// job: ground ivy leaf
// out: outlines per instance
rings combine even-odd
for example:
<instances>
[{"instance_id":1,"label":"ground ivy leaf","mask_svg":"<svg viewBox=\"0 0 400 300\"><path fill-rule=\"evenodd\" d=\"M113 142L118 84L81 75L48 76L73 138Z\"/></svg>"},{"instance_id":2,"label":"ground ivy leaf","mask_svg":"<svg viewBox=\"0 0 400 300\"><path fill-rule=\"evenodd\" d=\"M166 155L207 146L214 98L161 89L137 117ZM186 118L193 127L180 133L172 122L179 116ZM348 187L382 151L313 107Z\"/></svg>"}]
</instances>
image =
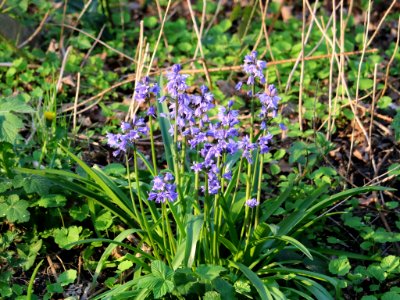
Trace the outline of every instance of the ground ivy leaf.
<instances>
[{"instance_id":1,"label":"ground ivy leaf","mask_svg":"<svg viewBox=\"0 0 400 300\"><path fill-rule=\"evenodd\" d=\"M88 217L89 213L89 208L87 204L83 204L82 206L74 206L70 208L69 213L72 218L78 221L82 221L86 219Z\"/></svg>"},{"instance_id":2,"label":"ground ivy leaf","mask_svg":"<svg viewBox=\"0 0 400 300\"><path fill-rule=\"evenodd\" d=\"M341 256L337 259L332 260L329 264L329 270L332 274L336 274L340 276L344 276L345 275L350 271L351 267L350 263L347 257L345 256Z\"/></svg>"},{"instance_id":3,"label":"ground ivy leaf","mask_svg":"<svg viewBox=\"0 0 400 300\"><path fill-rule=\"evenodd\" d=\"M67 245L71 243L75 242L79 240L79 235L82 231L82 227L72 226L67 228L56 229L54 232L54 237L55 241L60 247L61 248L71 249L73 247L64 247Z\"/></svg>"},{"instance_id":4,"label":"ground ivy leaf","mask_svg":"<svg viewBox=\"0 0 400 300\"><path fill-rule=\"evenodd\" d=\"M72 283L76 280L77 276L77 271L72 269L70 270L68 270L60 274L60 275L57 280L57 282L61 284L61 286L64 286L68 285Z\"/></svg>"},{"instance_id":5,"label":"ground ivy leaf","mask_svg":"<svg viewBox=\"0 0 400 300\"><path fill-rule=\"evenodd\" d=\"M28 210L26 209L30 206L28 202L24 200L20 200L18 195L13 194L13 195L8 196L5 202L0 203L0 217L6 217L8 221L14 223L14 222L19 223L26 222L30 219L30 214Z\"/></svg>"},{"instance_id":6,"label":"ground ivy leaf","mask_svg":"<svg viewBox=\"0 0 400 300\"><path fill-rule=\"evenodd\" d=\"M107 210L102 210L101 214L97 215L94 224L97 230L102 231L107 229L112 225L113 219L111 212Z\"/></svg>"}]
</instances>

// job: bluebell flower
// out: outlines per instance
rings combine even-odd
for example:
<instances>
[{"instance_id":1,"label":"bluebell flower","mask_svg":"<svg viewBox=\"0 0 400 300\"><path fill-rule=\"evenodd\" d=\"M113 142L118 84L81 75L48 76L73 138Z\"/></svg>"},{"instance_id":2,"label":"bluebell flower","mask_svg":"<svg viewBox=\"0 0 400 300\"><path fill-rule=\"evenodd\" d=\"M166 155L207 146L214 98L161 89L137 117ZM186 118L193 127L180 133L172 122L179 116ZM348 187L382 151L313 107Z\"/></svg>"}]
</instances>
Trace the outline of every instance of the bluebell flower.
<instances>
[{"instance_id":1,"label":"bluebell flower","mask_svg":"<svg viewBox=\"0 0 400 300\"><path fill-rule=\"evenodd\" d=\"M259 94L258 97L262 106L261 111L260 117L264 118L267 117L268 112L272 112L272 116L275 117L277 112L278 106L278 104L281 99L278 95L277 89L276 89L274 85L270 84L272 85L269 85L266 91L266 92Z\"/></svg>"},{"instance_id":2,"label":"bluebell flower","mask_svg":"<svg viewBox=\"0 0 400 300\"><path fill-rule=\"evenodd\" d=\"M114 157L118 155L122 152L127 152L130 147L134 146L135 141L139 139L148 135L149 130L143 118L138 118L131 123L123 122L121 124L121 130L124 134L117 134L107 133L107 144L112 148L117 149L113 153Z\"/></svg>"},{"instance_id":3,"label":"bluebell flower","mask_svg":"<svg viewBox=\"0 0 400 300\"><path fill-rule=\"evenodd\" d=\"M176 186L173 182L174 178L174 176L170 173L169 172L164 175L164 177L160 176L156 176L153 180L153 185L152 189L149 194L148 199L148 200L153 201L157 203L173 202L177 199L178 195L176 192Z\"/></svg>"},{"instance_id":4,"label":"bluebell flower","mask_svg":"<svg viewBox=\"0 0 400 300\"><path fill-rule=\"evenodd\" d=\"M250 208L254 208L259 205L259 202L254 198L250 199L245 202L245 205L249 207Z\"/></svg>"},{"instance_id":5,"label":"bluebell flower","mask_svg":"<svg viewBox=\"0 0 400 300\"><path fill-rule=\"evenodd\" d=\"M231 180L232 178L232 171L229 171L225 173L224 172L223 177L224 179Z\"/></svg>"},{"instance_id":6,"label":"bluebell flower","mask_svg":"<svg viewBox=\"0 0 400 300\"><path fill-rule=\"evenodd\" d=\"M147 111L147 116L149 116L155 118L156 118L156 110L154 106L150 106Z\"/></svg>"},{"instance_id":7,"label":"bluebell flower","mask_svg":"<svg viewBox=\"0 0 400 300\"><path fill-rule=\"evenodd\" d=\"M258 139L258 144L260 149L260 153L263 154L268 153L269 151L269 147L268 145L271 140L272 140L273 136L271 133L266 134L268 135L262 136Z\"/></svg>"},{"instance_id":8,"label":"bluebell flower","mask_svg":"<svg viewBox=\"0 0 400 300\"><path fill-rule=\"evenodd\" d=\"M265 77L263 73L263 71L266 67L266 62L261 60L257 60L257 52L253 50L250 54L245 56L243 68L244 72L249 75L249 77L247 81L247 85L253 85L255 82L255 78L259 78L261 84L265 84Z\"/></svg>"},{"instance_id":9,"label":"bluebell flower","mask_svg":"<svg viewBox=\"0 0 400 300\"><path fill-rule=\"evenodd\" d=\"M151 83L150 79L148 77L144 77L143 79L136 84L135 93L135 98L134 98L137 102L142 103L147 99L150 97L150 93L152 93L157 96L158 95L160 90L158 85L156 84L158 83Z\"/></svg>"},{"instance_id":10,"label":"bluebell flower","mask_svg":"<svg viewBox=\"0 0 400 300\"><path fill-rule=\"evenodd\" d=\"M168 92L174 99L180 94L184 93L188 87L186 83L186 78L187 80L188 75L179 73L181 70L181 65L177 64L172 67L172 68L171 72L167 73L168 82L167 84L167 88Z\"/></svg>"},{"instance_id":11,"label":"bluebell flower","mask_svg":"<svg viewBox=\"0 0 400 300\"><path fill-rule=\"evenodd\" d=\"M252 151L257 147L256 144L252 143L251 142L248 136L244 136L241 141L238 142L239 149L240 149L243 151L242 156L247 159L248 163L252 164L253 160L252 159Z\"/></svg>"}]
</instances>

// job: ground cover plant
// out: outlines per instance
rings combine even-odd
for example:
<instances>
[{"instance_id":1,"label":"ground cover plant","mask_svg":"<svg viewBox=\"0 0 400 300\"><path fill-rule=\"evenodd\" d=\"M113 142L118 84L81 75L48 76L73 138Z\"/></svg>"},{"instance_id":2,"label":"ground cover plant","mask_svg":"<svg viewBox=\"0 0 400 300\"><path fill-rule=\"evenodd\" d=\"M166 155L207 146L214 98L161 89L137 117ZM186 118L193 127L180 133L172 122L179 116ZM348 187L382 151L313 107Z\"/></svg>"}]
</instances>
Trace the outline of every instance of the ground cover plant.
<instances>
[{"instance_id":1,"label":"ground cover plant","mask_svg":"<svg viewBox=\"0 0 400 300\"><path fill-rule=\"evenodd\" d=\"M400 271L398 200L396 186L399 174L398 151L399 124L398 102L399 14L396 2L324 3L269 2L257 1L239 3L174 1L89 1L85 2L11 1L1 3L1 19L11 30L1 30L0 56L2 61L0 112L0 216L1 220L0 257L0 297L6 299L308 299L399 299L398 275Z\"/></svg>"}]
</instances>

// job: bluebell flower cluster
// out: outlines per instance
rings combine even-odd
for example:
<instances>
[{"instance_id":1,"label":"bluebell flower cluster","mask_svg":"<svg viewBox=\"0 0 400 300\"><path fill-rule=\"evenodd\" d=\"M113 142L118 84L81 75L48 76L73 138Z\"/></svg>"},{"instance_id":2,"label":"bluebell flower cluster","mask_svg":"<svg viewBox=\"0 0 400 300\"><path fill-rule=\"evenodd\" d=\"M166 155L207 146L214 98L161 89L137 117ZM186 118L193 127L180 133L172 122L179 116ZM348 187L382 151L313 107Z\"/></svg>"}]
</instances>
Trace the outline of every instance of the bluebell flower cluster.
<instances>
[{"instance_id":1,"label":"bluebell flower cluster","mask_svg":"<svg viewBox=\"0 0 400 300\"><path fill-rule=\"evenodd\" d=\"M133 145L134 147L135 142L141 138L146 137L148 134L149 130L143 118L139 118L134 120L134 121L130 123L126 122L122 122L120 127L122 132L117 134L107 133L107 142L110 147L116 149L113 153L114 157L118 155L122 152L126 153Z\"/></svg>"},{"instance_id":2,"label":"bluebell flower cluster","mask_svg":"<svg viewBox=\"0 0 400 300\"><path fill-rule=\"evenodd\" d=\"M171 173L167 172L164 176L160 175L155 177L153 180L153 186L151 192L149 193L148 200L153 201L157 203L173 202L177 199L178 195L176 191L176 185L172 182L174 182L174 177Z\"/></svg>"},{"instance_id":3,"label":"bluebell flower cluster","mask_svg":"<svg viewBox=\"0 0 400 300\"><path fill-rule=\"evenodd\" d=\"M244 61L243 70L247 75L248 73L248 78L246 84L250 86L255 84L255 81L258 77L260 84L265 84L266 80L264 75L263 72L267 65L265 61L256 59L258 54L257 51L253 51L248 55L246 55ZM236 89L239 90L242 88L243 82L239 82L236 86Z\"/></svg>"},{"instance_id":4,"label":"bluebell flower cluster","mask_svg":"<svg viewBox=\"0 0 400 300\"><path fill-rule=\"evenodd\" d=\"M144 101L150 97L150 93L154 94L156 96L160 93L160 89L157 83L152 83L149 78L150 77L144 77L143 79L136 84L135 93L134 99L138 102L141 103L146 102Z\"/></svg>"},{"instance_id":5,"label":"bluebell flower cluster","mask_svg":"<svg viewBox=\"0 0 400 300\"><path fill-rule=\"evenodd\" d=\"M272 112L272 117L273 117L277 116L278 104L281 99L278 95L278 94L277 90L273 84L272 84L270 85L269 85L266 91L257 95L260 101L261 105L261 109L260 118L264 119L268 116L268 112Z\"/></svg>"}]
</instances>

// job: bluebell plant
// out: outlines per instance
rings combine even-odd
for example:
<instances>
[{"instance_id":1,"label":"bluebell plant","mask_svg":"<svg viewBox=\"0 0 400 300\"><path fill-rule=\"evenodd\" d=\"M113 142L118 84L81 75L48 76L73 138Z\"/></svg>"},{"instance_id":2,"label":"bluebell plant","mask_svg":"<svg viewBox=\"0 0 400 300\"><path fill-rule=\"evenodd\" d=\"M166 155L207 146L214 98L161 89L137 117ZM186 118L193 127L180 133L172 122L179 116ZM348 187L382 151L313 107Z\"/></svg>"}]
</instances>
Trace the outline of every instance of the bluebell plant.
<instances>
[{"instance_id":1,"label":"bluebell plant","mask_svg":"<svg viewBox=\"0 0 400 300\"><path fill-rule=\"evenodd\" d=\"M180 203L186 207L186 212L204 216L204 226L203 233L206 246L211 248L212 252L206 259L211 263L219 260L219 247L216 236L220 234L220 227L224 220L221 203L230 206L240 200L245 210L245 219L238 242L247 243L257 223L261 198L263 163L263 155L269 152L273 136L268 130L268 126L277 115L280 98L274 85L267 85L264 73L267 63L257 58L257 52L253 51L244 58L243 70L248 79L236 83L237 92L245 93L250 102L250 124L243 124L239 119L239 110L234 109L236 103L230 99L226 106L218 106L214 96L206 86L201 86L198 93L189 93L188 74L182 74L181 64L174 65L167 74L167 82L164 95L159 95L161 91L158 85L146 77L137 84L135 92L135 100L139 102L150 101L151 95L160 103L166 103L168 110L163 112L157 110L155 105L150 103L147 112L149 124L145 123L144 118L138 118L129 123L122 122L121 127L122 134L107 134L109 146L115 149L114 156L126 151L130 148L135 152L135 141L143 137L149 137L151 141L153 167L155 174L152 188L147 195L147 201L153 201L165 206L169 203L171 210ZM153 121L158 118L166 118L172 126L167 130L173 139L172 149L174 164L170 170L158 171L154 148ZM247 167L244 199L238 198L238 187L241 185L238 174ZM185 183L182 178L186 176L194 177L194 189L190 189L189 194L183 192ZM210 116L210 112L217 105L218 113L215 120ZM163 208L163 222L169 223L168 212ZM233 194L228 201L225 194L229 189ZM234 180L237 184L234 188L228 184ZM256 105L260 112L256 116ZM162 225L170 229L170 224ZM256 127L256 119L260 125ZM137 218L146 222L142 217ZM139 191L139 178L137 182Z\"/></svg>"}]
</instances>

